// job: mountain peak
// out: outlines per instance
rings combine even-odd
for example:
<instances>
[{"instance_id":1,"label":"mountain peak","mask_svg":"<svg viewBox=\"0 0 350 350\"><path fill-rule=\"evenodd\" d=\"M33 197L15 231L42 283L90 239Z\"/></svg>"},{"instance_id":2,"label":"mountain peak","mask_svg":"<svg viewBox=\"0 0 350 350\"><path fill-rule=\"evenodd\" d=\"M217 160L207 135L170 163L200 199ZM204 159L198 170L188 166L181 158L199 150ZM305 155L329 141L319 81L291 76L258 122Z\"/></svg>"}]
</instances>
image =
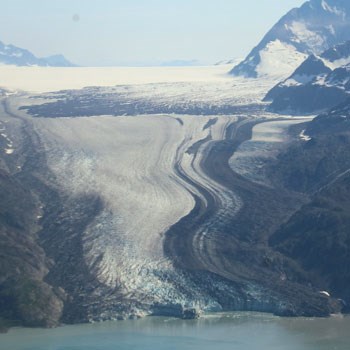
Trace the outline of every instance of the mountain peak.
<instances>
[{"instance_id":1,"label":"mountain peak","mask_svg":"<svg viewBox=\"0 0 350 350\"><path fill-rule=\"evenodd\" d=\"M29 51L25 49L17 47L11 44L7 45L0 41L0 64L8 65L23 66L42 66L65 67L69 67L76 66L65 58L63 55L55 55L44 58L39 58L37 57Z\"/></svg>"},{"instance_id":2,"label":"mountain peak","mask_svg":"<svg viewBox=\"0 0 350 350\"><path fill-rule=\"evenodd\" d=\"M350 89L350 41L337 45L318 56L310 55L295 71L290 77L277 85L269 91L264 100L272 102L270 109L276 112L285 111L303 113L313 113L316 111L329 108L343 101L349 97Z\"/></svg>"},{"instance_id":3,"label":"mountain peak","mask_svg":"<svg viewBox=\"0 0 350 350\"><path fill-rule=\"evenodd\" d=\"M255 78L265 75L277 75L284 78L290 75L309 54L319 54L333 46L349 39L350 25L350 1L338 0L312 0L304 3L301 7L293 9L280 19L264 37L260 43L251 51L245 60L231 70L231 74ZM267 66L271 66L270 72L262 69ZM284 69L273 69L276 65ZM287 63L285 60L286 55L290 58ZM278 47L277 51L271 49L271 47ZM281 46L284 54L280 55ZM280 58L276 63L276 57Z\"/></svg>"}]
</instances>

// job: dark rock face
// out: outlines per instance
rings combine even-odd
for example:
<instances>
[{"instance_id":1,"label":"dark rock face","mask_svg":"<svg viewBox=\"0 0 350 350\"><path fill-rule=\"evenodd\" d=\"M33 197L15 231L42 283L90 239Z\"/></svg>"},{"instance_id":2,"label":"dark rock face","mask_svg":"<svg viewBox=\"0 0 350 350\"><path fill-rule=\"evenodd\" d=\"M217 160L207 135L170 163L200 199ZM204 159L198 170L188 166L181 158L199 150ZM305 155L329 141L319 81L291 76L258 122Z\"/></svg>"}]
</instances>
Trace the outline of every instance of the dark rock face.
<instances>
[{"instance_id":1,"label":"dark rock face","mask_svg":"<svg viewBox=\"0 0 350 350\"><path fill-rule=\"evenodd\" d=\"M294 190L301 191L309 194L311 200L302 207L284 224L272 235L269 241L271 246L298 263L306 271L310 274L311 278L320 289L329 291L331 295L345 300L347 306L350 301L350 276L348 267L350 263L350 233L349 229L350 221L350 159L349 155L350 143L350 101L318 117L306 127L306 133L313 138L309 141L295 145L282 154L276 166L276 171L286 185Z\"/></svg>"},{"instance_id":2,"label":"dark rock face","mask_svg":"<svg viewBox=\"0 0 350 350\"><path fill-rule=\"evenodd\" d=\"M200 313L195 308L191 308L189 309L185 309L183 312L183 319L189 320L194 319L198 319L200 317Z\"/></svg>"},{"instance_id":3,"label":"dark rock face","mask_svg":"<svg viewBox=\"0 0 350 350\"><path fill-rule=\"evenodd\" d=\"M308 84L304 86L292 86L288 88L282 88L279 92L278 96L274 99L270 106L271 111L290 114L311 114L320 112L332 107L333 106L340 103L345 100L348 96L347 92L342 89L335 86L324 86Z\"/></svg>"},{"instance_id":4,"label":"dark rock face","mask_svg":"<svg viewBox=\"0 0 350 350\"><path fill-rule=\"evenodd\" d=\"M41 203L31 187L30 182L32 178L30 174L25 175L26 169L19 170L14 164L14 159L2 154L0 156L0 191L1 195L0 208L0 294L0 318L4 325L17 325L50 327L58 325L62 312L63 302L57 290L45 282L44 278L48 271L50 263L38 241L38 232L40 228L37 217L41 211ZM24 142L22 148L28 147L26 136L22 134ZM28 161L28 157L15 160L20 163Z\"/></svg>"},{"instance_id":5,"label":"dark rock face","mask_svg":"<svg viewBox=\"0 0 350 350\"><path fill-rule=\"evenodd\" d=\"M350 203L349 199L350 189L350 175L345 175L334 184L322 190L319 194L315 196L311 203L304 206L284 225L276 233L271 239L271 245L284 254L301 263L304 269L311 272L314 278L320 282L331 295L346 300L348 303L350 299L350 274L347 267L350 263L349 254L349 247L350 239L349 230L350 220L349 211Z\"/></svg>"},{"instance_id":6,"label":"dark rock face","mask_svg":"<svg viewBox=\"0 0 350 350\"><path fill-rule=\"evenodd\" d=\"M261 61L261 54L271 42L278 40L294 49L298 52L304 54L318 54L332 47L349 39L350 19L350 7L349 2L337 0L312 0L305 3L299 8L294 9L287 13L265 36L262 40L250 53L245 60L231 70L231 74L255 78L258 76L257 68ZM299 63L296 63L295 69Z\"/></svg>"},{"instance_id":7,"label":"dark rock face","mask_svg":"<svg viewBox=\"0 0 350 350\"><path fill-rule=\"evenodd\" d=\"M346 41L343 43L341 43L329 49L322 53L321 57L331 62L334 62L338 60L346 58L350 56L350 41Z\"/></svg>"},{"instance_id":8,"label":"dark rock face","mask_svg":"<svg viewBox=\"0 0 350 350\"><path fill-rule=\"evenodd\" d=\"M200 318L200 312L198 309L190 307L187 308L180 304L175 304L169 305L171 304L167 305L153 305L152 310L152 314L157 315L173 317L181 318L187 320L191 320Z\"/></svg>"},{"instance_id":9,"label":"dark rock face","mask_svg":"<svg viewBox=\"0 0 350 350\"><path fill-rule=\"evenodd\" d=\"M271 101L270 110L276 112L303 113L315 113L335 106L344 101L348 98L350 91L350 40L326 51L319 56L312 55L298 67L296 71L288 78L284 81L278 84L268 92L264 100Z\"/></svg>"},{"instance_id":10,"label":"dark rock face","mask_svg":"<svg viewBox=\"0 0 350 350\"><path fill-rule=\"evenodd\" d=\"M293 87L292 87L286 83L292 79L295 85L306 84L313 80L317 76L323 74L327 74L333 71L328 67L325 64L322 60L314 55L310 55L296 70L287 80L278 84L269 91L265 97L263 101L272 101L277 97L281 96L281 100L284 100L282 96L284 94L288 94ZM288 105L288 102L285 103Z\"/></svg>"}]
</instances>

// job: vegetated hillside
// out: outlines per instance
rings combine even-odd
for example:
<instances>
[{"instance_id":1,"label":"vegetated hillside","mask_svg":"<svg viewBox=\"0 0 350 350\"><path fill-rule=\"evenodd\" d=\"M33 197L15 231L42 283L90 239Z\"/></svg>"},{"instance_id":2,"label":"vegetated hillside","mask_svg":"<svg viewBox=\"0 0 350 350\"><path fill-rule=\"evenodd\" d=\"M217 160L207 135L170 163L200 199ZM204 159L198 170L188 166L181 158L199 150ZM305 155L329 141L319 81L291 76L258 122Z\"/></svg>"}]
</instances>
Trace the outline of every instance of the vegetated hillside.
<instances>
[{"instance_id":1,"label":"vegetated hillside","mask_svg":"<svg viewBox=\"0 0 350 350\"><path fill-rule=\"evenodd\" d=\"M280 19L265 36L262 40L249 54L246 59L232 69L231 74L254 78L266 75L275 75L286 76L290 75L307 56L311 54L319 54L325 50L344 41L350 39L348 35L350 27L350 2L342 0L312 0L306 2L299 8L293 9Z\"/></svg>"},{"instance_id":2,"label":"vegetated hillside","mask_svg":"<svg viewBox=\"0 0 350 350\"><path fill-rule=\"evenodd\" d=\"M318 117L307 126L305 133L312 138L308 142L302 141L288 149L278 160L274 173L290 189L310 194L310 202L297 211L270 239L270 246L298 262L304 270L310 273L314 282L330 292L334 296L345 300L349 304L350 296L350 181L350 100L325 114Z\"/></svg>"},{"instance_id":3,"label":"vegetated hillside","mask_svg":"<svg viewBox=\"0 0 350 350\"><path fill-rule=\"evenodd\" d=\"M278 84L270 90L264 99L266 101L271 101L270 110L277 112L304 113L313 113L333 107L344 101L349 97L350 89L350 40L336 46L324 52L319 56L311 55L300 65L290 77Z\"/></svg>"}]
</instances>

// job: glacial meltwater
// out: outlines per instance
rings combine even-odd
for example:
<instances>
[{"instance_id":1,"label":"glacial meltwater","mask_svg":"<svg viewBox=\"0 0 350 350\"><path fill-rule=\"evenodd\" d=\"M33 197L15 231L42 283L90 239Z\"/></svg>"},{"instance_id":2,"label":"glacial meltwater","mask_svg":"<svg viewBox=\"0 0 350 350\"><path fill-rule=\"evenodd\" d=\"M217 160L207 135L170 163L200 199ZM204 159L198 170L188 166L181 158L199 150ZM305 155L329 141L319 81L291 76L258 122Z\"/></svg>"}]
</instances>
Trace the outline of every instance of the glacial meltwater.
<instances>
[{"instance_id":1,"label":"glacial meltwater","mask_svg":"<svg viewBox=\"0 0 350 350\"><path fill-rule=\"evenodd\" d=\"M150 317L138 320L131 320L59 327L55 329L32 329L14 328L5 334L0 334L0 350L132 350L136 349L149 350L177 350L181 349L202 350L210 349L219 350L331 350L350 350L350 317L341 317L336 316L328 319L280 318L265 314L245 313L228 313L226 314L205 315L199 320L187 321L170 318L158 317Z\"/></svg>"}]
</instances>

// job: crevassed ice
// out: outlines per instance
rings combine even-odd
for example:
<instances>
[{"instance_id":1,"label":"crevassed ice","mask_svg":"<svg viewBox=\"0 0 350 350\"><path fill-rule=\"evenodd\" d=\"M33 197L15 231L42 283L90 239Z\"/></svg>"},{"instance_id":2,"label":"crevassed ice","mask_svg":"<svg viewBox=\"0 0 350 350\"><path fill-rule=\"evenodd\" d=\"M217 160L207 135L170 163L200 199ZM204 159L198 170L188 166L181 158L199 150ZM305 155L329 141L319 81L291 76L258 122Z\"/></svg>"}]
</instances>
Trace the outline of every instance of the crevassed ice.
<instances>
[{"instance_id":1,"label":"crevassed ice","mask_svg":"<svg viewBox=\"0 0 350 350\"><path fill-rule=\"evenodd\" d=\"M172 274L172 264L163 256L163 236L168 228L190 212L194 206L193 192L200 196L193 187L177 176L175 165L179 165L193 181L201 184L217 195L223 203L223 211L228 206L233 207L231 196L200 171L201 152L196 155L187 153L188 149L198 141L207 139L209 135L214 141L224 138L226 126L236 117L223 117L209 128L204 127L212 117L184 116L162 116L110 117L99 117L68 119L38 119L34 121L44 141L48 157L49 167L53 170L67 194L76 195L90 193L99 193L105 205L103 211L86 230L83 241L85 259L89 267L101 282L113 287L117 285L122 287L126 295L139 293L161 299L177 300L181 295L170 282L166 282L163 278L164 274Z\"/></svg>"}]
</instances>

